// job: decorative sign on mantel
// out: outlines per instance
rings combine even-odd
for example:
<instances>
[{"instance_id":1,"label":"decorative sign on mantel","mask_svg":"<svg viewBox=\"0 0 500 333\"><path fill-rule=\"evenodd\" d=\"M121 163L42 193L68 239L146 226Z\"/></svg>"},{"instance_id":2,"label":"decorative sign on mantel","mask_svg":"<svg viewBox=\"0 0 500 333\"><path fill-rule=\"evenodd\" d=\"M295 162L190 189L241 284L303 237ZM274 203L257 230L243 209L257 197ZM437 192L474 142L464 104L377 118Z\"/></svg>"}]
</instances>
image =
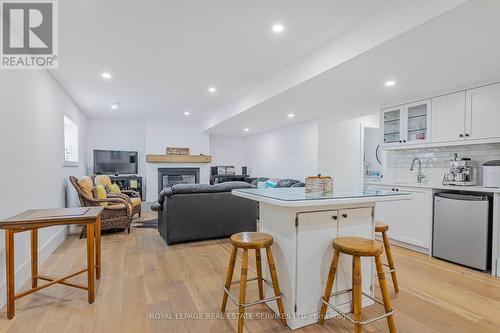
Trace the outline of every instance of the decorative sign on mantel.
<instances>
[{"instance_id":1,"label":"decorative sign on mantel","mask_svg":"<svg viewBox=\"0 0 500 333\"><path fill-rule=\"evenodd\" d=\"M171 147L167 147L166 150L166 154L169 155L189 155L191 149L187 148Z\"/></svg>"}]
</instances>

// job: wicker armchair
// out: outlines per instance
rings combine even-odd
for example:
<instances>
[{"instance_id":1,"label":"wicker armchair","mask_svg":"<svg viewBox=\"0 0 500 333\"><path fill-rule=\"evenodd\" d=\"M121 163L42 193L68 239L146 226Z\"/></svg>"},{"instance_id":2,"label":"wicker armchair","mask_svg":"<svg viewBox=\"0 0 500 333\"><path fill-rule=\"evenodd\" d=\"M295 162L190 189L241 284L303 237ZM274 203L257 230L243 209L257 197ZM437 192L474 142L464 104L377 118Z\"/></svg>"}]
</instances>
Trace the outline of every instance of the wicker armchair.
<instances>
[{"instance_id":1,"label":"wicker armchair","mask_svg":"<svg viewBox=\"0 0 500 333\"><path fill-rule=\"evenodd\" d=\"M103 199L95 199L92 192L93 186L92 178L86 176L79 179L70 175L69 180L77 192L79 197L80 205L84 207L98 206L102 203L108 203L108 205L104 206L104 210L101 219L101 230L118 229L126 229L130 234L130 226L132 222L132 207L127 200L118 197ZM86 231L85 225L81 230L80 238L82 238Z\"/></svg>"},{"instance_id":2,"label":"wicker armchair","mask_svg":"<svg viewBox=\"0 0 500 333\"><path fill-rule=\"evenodd\" d=\"M121 190L122 194L109 194L108 192L108 197L120 197L128 201L132 208L132 216L135 216L136 213L141 218L141 198L139 192L131 190ZM112 184L111 178L107 175L94 175L91 177L95 186L99 184L102 185L106 188L108 186Z\"/></svg>"}]
</instances>

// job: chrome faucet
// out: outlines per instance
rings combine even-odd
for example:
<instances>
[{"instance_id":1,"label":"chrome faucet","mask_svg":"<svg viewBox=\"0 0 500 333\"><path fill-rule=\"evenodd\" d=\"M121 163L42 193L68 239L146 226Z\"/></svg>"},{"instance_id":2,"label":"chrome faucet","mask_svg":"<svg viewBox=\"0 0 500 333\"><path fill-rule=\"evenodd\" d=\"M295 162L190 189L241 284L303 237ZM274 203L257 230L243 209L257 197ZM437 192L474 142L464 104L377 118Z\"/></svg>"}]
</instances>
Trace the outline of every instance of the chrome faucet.
<instances>
[{"instance_id":1,"label":"chrome faucet","mask_svg":"<svg viewBox=\"0 0 500 333\"><path fill-rule=\"evenodd\" d=\"M422 179L426 176L422 174L422 164L420 159L418 158L414 158L411 165L410 170L411 171L415 170L414 169L414 165L417 160L418 162L418 166L417 181L418 183L422 183Z\"/></svg>"}]
</instances>

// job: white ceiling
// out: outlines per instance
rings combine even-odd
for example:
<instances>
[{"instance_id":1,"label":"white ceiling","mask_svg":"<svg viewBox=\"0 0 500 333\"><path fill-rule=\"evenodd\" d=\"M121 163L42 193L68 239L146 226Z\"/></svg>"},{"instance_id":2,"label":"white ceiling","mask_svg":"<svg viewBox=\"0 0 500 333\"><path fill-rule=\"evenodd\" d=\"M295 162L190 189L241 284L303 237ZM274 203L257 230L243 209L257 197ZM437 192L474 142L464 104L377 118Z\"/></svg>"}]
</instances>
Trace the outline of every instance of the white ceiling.
<instances>
[{"instance_id":1,"label":"white ceiling","mask_svg":"<svg viewBox=\"0 0 500 333\"><path fill-rule=\"evenodd\" d=\"M142 118L160 117L174 120L184 118L183 111L190 111L192 120L200 121L298 60L362 20L389 0L317 0L313 2L301 0L255 0L251 1L221 0L199 1L157 0L141 1L133 0L72 0L59 2L60 18L60 46L59 69L52 71L53 75L88 116L114 118ZM271 26L278 21L286 26L286 32L279 36L271 34ZM107 82L99 76L104 70L113 73L113 78ZM211 84L218 88L217 94L211 94L206 90ZM110 110L110 104L116 101L121 105L119 110Z\"/></svg>"},{"instance_id":2,"label":"white ceiling","mask_svg":"<svg viewBox=\"0 0 500 333\"><path fill-rule=\"evenodd\" d=\"M500 80L500 39L497 35L500 30L500 1L473 0L453 9L336 67L225 121L208 130L212 133L231 135L253 134L309 119L326 117L340 119L374 113L381 107L403 103L477 83ZM384 81L391 79L397 80L396 86L390 88L384 87ZM296 114L293 119L286 118L289 112ZM242 130L245 126L250 128L250 132L245 134Z\"/></svg>"}]
</instances>

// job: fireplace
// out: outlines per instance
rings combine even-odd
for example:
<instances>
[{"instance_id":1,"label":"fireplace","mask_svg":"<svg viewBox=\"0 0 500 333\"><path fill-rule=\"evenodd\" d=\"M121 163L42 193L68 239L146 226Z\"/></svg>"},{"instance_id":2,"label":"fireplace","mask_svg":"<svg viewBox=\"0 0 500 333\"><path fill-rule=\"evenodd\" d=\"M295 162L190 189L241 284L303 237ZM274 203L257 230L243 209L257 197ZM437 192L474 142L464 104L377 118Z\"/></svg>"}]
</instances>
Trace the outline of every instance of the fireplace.
<instances>
[{"instance_id":1,"label":"fireplace","mask_svg":"<svg viewBox=\"0 0 500 333\"><path fill-rule=\"evenodd\" d=\"M165 188L172 186L176 184L195 184L199 183L200 172L200 168L158 168L158 188L159 192Z\"/></svg>"}]
</instances>

